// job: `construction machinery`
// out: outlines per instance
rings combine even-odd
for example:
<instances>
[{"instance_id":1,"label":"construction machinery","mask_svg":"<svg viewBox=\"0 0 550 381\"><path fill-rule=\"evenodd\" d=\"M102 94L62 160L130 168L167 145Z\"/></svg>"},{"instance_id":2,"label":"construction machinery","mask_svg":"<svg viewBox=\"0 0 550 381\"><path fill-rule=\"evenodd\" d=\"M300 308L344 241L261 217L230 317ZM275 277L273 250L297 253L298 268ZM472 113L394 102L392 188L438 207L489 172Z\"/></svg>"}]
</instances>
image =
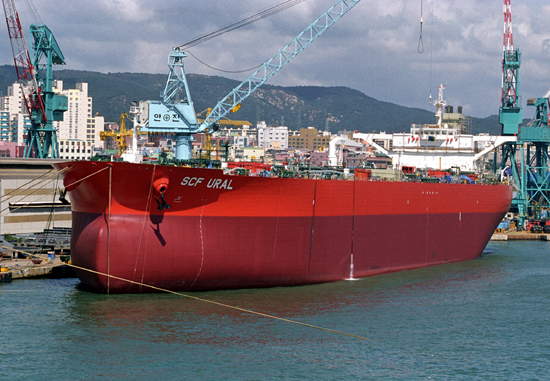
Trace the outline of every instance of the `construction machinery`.
<instances>
[{"instance_id":1,"label":"construction machinery","mask_svg":"<svg viewBox=\"0 0 550 381\"><path fill-rule=\"evenodd\" d=\"M205 135L204 148L204 152L201 151L199 154L199 158L204 159L211 159L212 153L213 151L215 156L214 159L219 161L220 155L220 149L224 146L224 142L221 142L220 139L212 139L212 132L206 132ZM233 120L229 119L225 117L226 118L219 119L216 123L216 125L251 126L253 125L249 121ZM198 117L202 116L204 113L207 118L212 111L212 108L208 108L195 115ZM204 119L197 118L197 123L203 123ZM217 130L217 127L213 129L213 130Z\"/></svg>"},{"instance_id":2,"label":"construction machinery","mask_svg":"<svg viewBox=\"0 0 550 381\"><path fill-rule=\"evenodd\" d=\"M229 119L225 117L226 118L219 119L216 123L220 125L225 125L244 126L242 125L253 126L251 125L253 124L248 121L234 120ZM212 111L214 109L210 108L208 108L195 115L199 117L206 113L206 117L208 117ZM203 123L205 119L200 119L200 118L196 120L199 123Z\"/></svg>"},{"instance_id":3,"label":"construction machinery","mask_svg":"<svg viewBox=\"0 0 550 381\"><path fill-rule=\"evenodd\" d=\"M167 132L175 134L176 148L176 160L187 160L191 158L193 135L202 132L210 132L213 125L229 113L238 109L243 101L296 56L353 7L358 4L361 0L339 0L301 33L261 66L250 76L234 89L215 106L203 122L198 122L184 69L183 61L188 56L187 52L175 46L169 56L168 65L170 70L165 88L161 95L162 101L148 101L140 102L136 122L142 132Z\"/></svg>"},{"instance_id":4,"label":"construction machinery","mask_svg":"<svg viewBox=\"0 0 550 381\"><path fill-rule=\"evenodd\" d=\"M118 146L118 152L119 156L123 154L128 148L127 141L126 137L133 137L133 130L126 129L125 120L127 118L130 120L132 120L130 116L126 113L123 113L119 118L117 122L118 130L100 131L100 140L105 141L110 138L117 142Z\"/></svg>"},{"instance_id":5,"label":"construction machinery","mask_svg":"<svg viewBox=\"0 0 550 381\"><path fill-rule=\"evenodd\" d=\"M17 79L20 86L27 113L30 119L31 126L26 133L24 157L47 158L59 158L59 148L57 138L57 132L53 125L53 121L63 121L63 113L68 109L67 96L53 93L53 65L65 65L65 59L51 31L44 25L30 24L30 32L33 38L33 49L34 53L32 61L22 32L18 14L13 0L2 0L17 74Z\"/></svg>"}]
</instances>

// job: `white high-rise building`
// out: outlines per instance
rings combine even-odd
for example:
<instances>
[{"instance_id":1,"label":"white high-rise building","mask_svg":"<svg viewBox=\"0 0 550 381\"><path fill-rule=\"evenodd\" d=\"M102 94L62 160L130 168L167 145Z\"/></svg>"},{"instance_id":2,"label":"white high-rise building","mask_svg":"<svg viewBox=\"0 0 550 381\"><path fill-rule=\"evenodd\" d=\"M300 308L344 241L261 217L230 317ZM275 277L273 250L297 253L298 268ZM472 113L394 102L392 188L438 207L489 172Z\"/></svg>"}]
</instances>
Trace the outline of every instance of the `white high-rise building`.
<instances>
[{"instance_id":1,"label":"white high-rise building","mask_svg":"<svg viewBox=\"0 0 550 381\"><path fill-rule=\"evenodd\" d=\"M63 122L54 122L54 127L58 128L58 140L77 140L84 141L94 147L102 147L103 145L100 139L100 131L103 131L104 118L97 115L92 117L92 97L88 96L88 83L76 83L76 89L63 90L63 81L57 79L54 83L54 92L67 96L68 102L68 109L64 114Z\"/></svg>"},{"instance_id":2,"label":"white high-rise building","mask_svg":"<svg viewBox=\"0 0 550 381\"><path fill-rule=\"evenodd\" d=\"M0 140L17 143L17 145L24 145L25 143L24 130L30 126L30 120L26 111L20 86L17 82L8 87L8 95L0 98L0 112L2 112L4 116L2 120L2 128L3 132Z\"/></svg>"},{"instance_id":3,"label":"white high-rise building","mask_svg":"<svg viewBox=\"0 0 550 381\"><path fill-rule=\"evenodd\" d=\"M25 111L24 113L20 113L12 114L10 112L12 131L13 135L18 137L16 141L17 145L25 145L26 141L26 131L31 128L32 124L28 115Z\"/></svg>"},{"instance_id":4,"label":"white high-rise building","mask_svg":"<svg viewBox=\"0 0 550 381\"><path fill-rule=\"evenodd\" d=\"M17 82L11 85L13 86L9 86L7 96L3 97L1 106L3 111L8 111L12 115L20 113L26 113L26 108L25 108L22 94L20 85Z\"/></svg>"},{"instance_id":5,"label":"white high-rise building","mask_svg":"<svg viewBox=\"0 0 550 381\"><path fill-rule=\"evenodd\" d=\"M284 149L288 148L288 127L284 126L274 127L268 127L264 121L257 124L258 146L266 148Z\"/></svg>"},{"instance_id":6,"label":"white high-rise building","mask_svg":"<svg viewBox=\"0 0 550 381\"><path fill-rule=\"evenodd\" d=\"M76 89L63 90L63 81L55 80L53 86L56 93L68 96L68 109L64 114L63 121L58 122L54 121L53 125L57 130L57 138L60 143L60 147L75 144L67 142L76 142L87 149L81 151L82 156L64 155L59 154L62 158L73 159L80 159L92 157L94 147L102 147L103 143L100 139L100 133L104 127L104 118L98 115L92 117L92 97L88 96L88 83L76 83ZM0 98L0 111L8 112L11 131L10 136L17 137L17 145L24 145L26 131L31 125L26 111L20 86L17 82L12 85L8 87L8 95Z\"/></svg>"}]
</instances>

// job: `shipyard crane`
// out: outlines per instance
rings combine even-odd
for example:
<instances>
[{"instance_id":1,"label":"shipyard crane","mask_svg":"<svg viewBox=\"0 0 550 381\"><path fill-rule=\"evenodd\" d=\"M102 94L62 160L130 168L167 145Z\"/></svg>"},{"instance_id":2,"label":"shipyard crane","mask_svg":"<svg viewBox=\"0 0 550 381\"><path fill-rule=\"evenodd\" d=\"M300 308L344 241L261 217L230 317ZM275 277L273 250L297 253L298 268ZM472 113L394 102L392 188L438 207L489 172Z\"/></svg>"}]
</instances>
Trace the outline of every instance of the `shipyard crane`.
<instances>
[{"instance_id":1,"label":"shipyard crane","mask_svg":"<svg viewBox=\"0 0 550 381\"><path fill-rule=\"evenodd\" d=\"M501 105L499 111L499 119L502 129L501 135L506 136L518 136L519 132L519 127L522 122L522 110L519 97L519 77L520 61L521 55L518 49L514 49L512 25L511 0L503 0L504 29L503 36L502 80L501 95ZM502 145L502 160L500 166L500 171L503 172L507 166L512 172L513 177L519 182L521 170L516 166L518 150L519 146L517 141L511 141ZM517 197L512 201L512 205L518 207L520 215L524 214L523 207L523 196L520 191ZM496 162L496 151L495 153L495 164Z\"/></svg>"},{"instance_id":2,"label":"shipyard crane","mask_svg":"<svg viewBox=\"0 0 550 381\"><path fill-rule=\"evenodd\" d=\"M517 192L511 204L517 208L521 226L526 221L532 218L536 218L541 207L548 207L550 203L550 161L548 152L550 145L550 127L548 123L548 114L550 90L541 98L529 98L526 105L535 107L535 115L533 120L526 126L519 127L522 122L522 109L519 102L518 87L518 74L520 66L520 52L513 47L511 8L510 0L504 0L504 13L503 80L501 104L499 116L503 135L517 135L517 141L503 144L502 157L500 168L502 174L509 169L515 182Z\"/></svg>"},{"instance_id":3,"label":"shipyard crane","mask_svg":"<svg viewBox=\"0 0 550 381\"><path fill-rule=\"evenodd\" d=\"M220 140L217 140L213 145L212 140L211 132L209 131L205 133L204 150L206 152L200 154L198 158L205 159L211 159L211 154L213 150L215 153L215 160L219 160ZM224 119L220 119L215 123L218 125L250 126L253 124L248 121L235 120L231 120L227 118L222 118ZM207 118L212 111L212 108L208 108L195 115L199 117L206 113ZM204 122L204 119L197 119L197 122L200 123Z\"/></svg>"},{"instance_id":4,"label":"shipyard crane","mask_svg":"<svg viewBox=\"0 0 550 381\"><path fill-rule=\"evenodd\" d=\"M540 218L540 212L542 208L548 208L550 204L550 159L549 155L550 141L550 127L548 123L549 98L550 93L546 93L544 97L527 99L527 106L535 107L535 114L533 120L521 128L520 136L517 142L520 159L520 168L518 173L515 155L511 157L510 166L513 170L518 190L516 198L513 200L513 204L517 205L521 223L527 220Z\"/></svg>"},{"instance_id":5,"label":"shipyard crane","mask_svg":"<svg viewBox=\"0 0 550 381\"><path fill-rule=\"evenodd\" d=\"M2 0L17 74L17 80L21 88L24 103L30 119L31 125L26 134L24 157L49 158L59 158L59 150L56 130L53 126L53 121L63 121L63 112L67 110L67 97L53 92L53 73L52 66L65 64L64 57L52 33L46 25L30 24L30 32L33 38L34 57L31 59L23 34L19 17L13 0Z\"/></svg>"},{"instance_id":6,"label":"shipyard crane","mask_svg":"<svg viewBox=\"0 0 550 381\"><path fill-rule=\"evenodd\" d=\"M502 80L501 101L501 106L499 112L499 121L502 127L502 135L517 135L519 132L519 126L522 122L522 110L519 99L518 86L519 88L519 72L521 61L521 55L519 49L514 49L512 27L511 0L503 0L504 27L503 40Z\"/></svg>"},{"instance_id":7,"label":"shipyard crane","mask_svg":"<svg viewBox=\"0 0 550 381\"><path fill-rule=\"evenodd\" d=\"M193 134L209 131L213 125L232 111L236 111L240 106L242 102L275 74L353 7L358 4L361 0L339 0L295 38L222 99L213 109L203 122L198 123L184 69L183 61L187 57L188 53L175 47L169 55L168 65L170 70L165 88L161 95L162 101L150 101L140 102L136 125L144 132L164 132L175 133L176 149L176 160L186 160L190 159L192 148ZM184 95L179 97L180 92Z\"/></svg>"},{"instance_id":8,"label":"shipyard crane","mask_svg":"<svg viewBox=\"0 0 550 381\"><path fill-rule=\"evenodd\" d=\"M234 120L233 120L226 118L222 118L224 119L219 119L216 123L220 125L228 125L241 126L245 125L250 126L253 124L248 121ZM195 115L198 117L202 116L205 112L207 118L212 111L212 108L208 108ZM197 119L198 124L199 123L203 123L205 119Z\"/></svg>"},{"instance_id":9,"label":"shipyard crane","mask_svg":"<svg viewBox=\"0 0 550 381\"><path fill-rule=\"evenodd\" d=\"M128 137L133 137L133 131L126 129L125 118L132 120L127 113L123 113L118 119L117 124L119 126L118 131L108 130L110 131L100 131L100 140L105 141L109 138L113 138L118 144L118 154L121 155L128 149L126 139Z\"/></svg>"}]
</instances>

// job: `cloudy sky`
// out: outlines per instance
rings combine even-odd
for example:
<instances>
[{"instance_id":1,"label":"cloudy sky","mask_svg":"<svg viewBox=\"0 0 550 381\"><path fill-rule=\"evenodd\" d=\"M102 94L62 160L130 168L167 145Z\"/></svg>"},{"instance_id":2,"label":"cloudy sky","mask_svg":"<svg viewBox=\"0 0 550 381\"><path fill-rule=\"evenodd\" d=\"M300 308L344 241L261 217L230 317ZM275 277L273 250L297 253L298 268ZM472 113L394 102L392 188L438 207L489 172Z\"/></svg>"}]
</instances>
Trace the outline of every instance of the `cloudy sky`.
<instances>
[{"instance_id":1,"label":"cloudy sky","mask_svg":"<svg viewBox=\"0 0 550 381\"><path fill-rule=\"evenodd\" d=\"M430 92L437 98L437 85L446 84L445 97L449 105L463 105L465 114L481 117L497 114L500 103L503 21L502 0L363 0L267 83L289 86L299 85L348 86L378 99L406 106L434 110L428 104ZM15 0L27 40L29 23L42 22L52 30L66 58L66 69L112 72L168 73L167 58L172 48L238 20L284 0L55 0L32 0L38 19L31 12L28 0ZM271 57L332 5L337 0L307 0L302 3L273 16L191 48L193 54L208 65L228 71L237 71L257 66ZM527 98L543 96L550 86L550 3L546 0L512 0L512 12L514 45L521 50L520 90L524 106ZM223 76L244 80L249 74L227 74L210 69L190 56L186 61L186 72ZM7 31L4 25L0 46L2 52L0 64L13 64ZM421 7L423 18L423 54L418 53ZM523 115L530 118L534 112L527 109Z\"/></svg>"}]
</instances>

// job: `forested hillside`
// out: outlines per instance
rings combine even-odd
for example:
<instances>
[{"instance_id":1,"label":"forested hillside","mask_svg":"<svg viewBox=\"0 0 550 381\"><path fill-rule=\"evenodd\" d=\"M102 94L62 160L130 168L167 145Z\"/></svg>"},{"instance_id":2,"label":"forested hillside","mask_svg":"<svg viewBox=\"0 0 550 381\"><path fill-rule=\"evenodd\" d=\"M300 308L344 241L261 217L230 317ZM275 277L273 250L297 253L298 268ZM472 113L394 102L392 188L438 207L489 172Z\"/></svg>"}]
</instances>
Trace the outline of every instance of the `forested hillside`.
<instances>
[{"instance_id":1,"label":"forested hillside","mask_svg":"<svg viewBox=\"0 0 550 381\"><path fill-rule=\"evenodd\" d=\"M380 101L351 88L306 86L287 87L264 85L246 100L239 111L228 116L232 119L250 121L254 126L259 121L265 121L269 125L286 125L292 130L313 126L320 130L327 129L333 133L343 130L357 130L361 132L403 132L408 131L412 123L435 123L435 118L433 112ZM93 97L93 112L105 117L105 121L116 121L123 112L128 112L132 101L149 100L159 100L168 75L162 74L128 73L103 73L87 71L61 70L55 72L55 78L63 80L65 89L72 88L79 82L87 82L89 86L89 95ZM216 105L219 100L240 83L237 81L221 77L188 74L188 79L193 101L197 112ZM485 118L472 118L472 129L474 133L486 132L492 134L499 134L500 130L497 115ZM0 68L0 91L6 95L7 89L15 80L15 67L3 64Z\"/></svg>"}]
</instances>

